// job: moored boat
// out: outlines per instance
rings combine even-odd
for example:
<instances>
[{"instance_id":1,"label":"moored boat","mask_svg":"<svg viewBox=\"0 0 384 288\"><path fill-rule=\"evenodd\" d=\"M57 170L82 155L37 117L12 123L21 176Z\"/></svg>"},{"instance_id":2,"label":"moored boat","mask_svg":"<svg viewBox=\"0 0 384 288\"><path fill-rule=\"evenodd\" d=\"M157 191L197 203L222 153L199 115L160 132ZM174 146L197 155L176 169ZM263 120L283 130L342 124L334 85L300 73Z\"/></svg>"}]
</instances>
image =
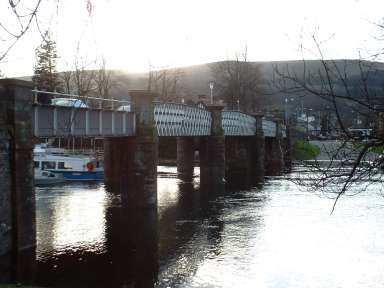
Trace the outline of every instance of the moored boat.
<instances>
[{"instance_id":1,"label":"moored boat","mask_svg":"<svg viewBox=\"0 0 384 288\"><path fill-rule=\"evenodd\" d=\"M52 148L48 148L44 145L37 145L34 150L34 165L35 169L43 170L62 175L64 179L68 180L91 181L104 179L103 161L92 155L70 152L64 149Z\"/></svg>"}]
</instances>

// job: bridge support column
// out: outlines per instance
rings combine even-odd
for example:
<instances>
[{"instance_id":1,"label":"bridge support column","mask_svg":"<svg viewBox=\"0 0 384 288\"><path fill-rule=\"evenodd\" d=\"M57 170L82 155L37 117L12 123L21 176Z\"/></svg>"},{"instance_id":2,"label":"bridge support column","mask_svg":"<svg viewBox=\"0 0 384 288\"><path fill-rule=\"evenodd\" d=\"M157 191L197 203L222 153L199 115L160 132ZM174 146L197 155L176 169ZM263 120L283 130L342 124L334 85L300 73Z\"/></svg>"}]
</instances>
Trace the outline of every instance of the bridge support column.
<instances>
[{"instance_id":1,"label":"bridge support column","mask_svg":"<svg viewBox=\"0 0 384 288\"><path fill-rule=\"evenodd\" d=\"M194 151L195 153L194 137L177 137L177 170L179 179L185 182L193 182L194 164Z\"/></svg>"},{"instance_id":2,"label":"bridge support column","mask_svg":"<svg viewBox=\"0 0 384 288\"><path fill-rule=\"evenodd\" d=\"M252 174L253 184L260 183L264 181L265 171L265 140L262 122L263 120L263 114L254 114L256 121L256 133L254 137L252 142L253 151L252 160L253 164L252 169Z\"/></svg>"},{"instance_id":3,"label":"bridge support column","mask_svg":"<svg viewBox=\"0 0 384 288\"><path fill-rule=\"evenodd\" d=\"M128 206L138 208L153 207L157 207L157 174L158 152L158 139L156 129L154 123L154 107L153 102L154 94L144 91L130 91L133 109L135 113L136 136L130 137L111 138L105 141L105 172L107 187L112 192L121 194L123 203Z\"/></svg>"},{"instance_id":4,"label":"bridge support column","mask_svg":"<svg viewBox=\"0 0 384 288\"><path fill-rule=\"evenodd\" d=\"M384 138L384 112L382 112L382 111L384 108L384 106L382 105L377 105L376 108L382 110L379 112L378 112L375 120L375 124L374 131L375 135L379 138Z\"/></svg>"},{"instance_id":5,"label":"bridge support column","mask_svg":"<svg viewBox=\"0 0 384 288\"><path fill-rule=\"evenodd\" d=\"M200 146L200 177L201 187L214 195L218 194L224 190L225 178L225 138L222 126L222 114L223 105L210 105L206 108L211 112L212 121L211 126L211 136L201 137Z\"/></svg>"},{"instance_id":6,"label":"bridge support column","mask_svg":"<svg viewBox=\"0 0 384 288\"><path fill-rule=\"evenodd\" d=\"M283 139L285 151L284 152L284 167L288 170L290 170L292 167L292 147L291 134L291 130L289 125L287 125L286 128L286 137L287 138Z\"/></svg>"},{"instance_id":7,"label":"bridge support column","mask_svg":"<svg viewBox=\"0 0 384 288\"><path fill-rule=\"evenodd\" d=\"M32 111L32 84L29 82L10 79L0 80L0 282L9 281L29 282L33 280L35 261L36 232L35 217L35 204L33 164Z\"/></svg>"},{"instance_id":8,"label":"bridge support column","mask_svg":"<svg viewBox=\"0 0 384 288\"><path fill-rule=\"evenodd\" d=\"M282 139L281 124L280 122L276 122L276 137L267 139L266 141L266 145L265 162L267 175L278 175L281 173L284 166L284 161L282 145Z\"/></svg>"},{"instance_id":9,"label":"bridge support column","mask_svg":"<svg viewBox=\"0 0 384 288\"><path fill-rule=\"evenodd\" d=\"M251 137L226 137L225 141L226 165L226 169L225 178L229 187L243 188L247 188L251 185L252 165L251 160L252 162L251 155L252 154L251 147Z\"/></svg>"}]
</instances>

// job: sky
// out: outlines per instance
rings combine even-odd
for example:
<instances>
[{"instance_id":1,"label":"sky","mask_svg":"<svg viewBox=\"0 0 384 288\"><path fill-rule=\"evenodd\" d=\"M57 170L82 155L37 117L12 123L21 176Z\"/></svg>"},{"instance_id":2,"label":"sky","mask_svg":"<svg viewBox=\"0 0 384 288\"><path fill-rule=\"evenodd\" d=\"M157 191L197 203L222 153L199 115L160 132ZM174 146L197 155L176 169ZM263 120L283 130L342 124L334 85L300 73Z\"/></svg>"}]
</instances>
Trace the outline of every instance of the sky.
<instances>
[{"instance_id":1,"label":"sky","mask_svg":"<svg viewBox=\"0 0 384 288\"><path fill-rule=\"evenodd\" d=\"M379 40L380 31L375 23L381 23L384 16L384 1L378 0L203 0L43 0L38 16L40 30L50 29L56 42L59 56L58 70L66 70L73 67L75 55L80 55L81 61L91 68L96 59L105 58L108 68L125 70L131 72L145 72L151 67L157 68L176 67L231 59L247 47L248 59L252 61L264 61L305 59L315 59L319 58L312 36L320 43L325 58L357 58L361 55L366 57L382 47L384 42ZM35 58L34 50L42 41L35 22L29 31L16 45L0 64L0 70L8 76L32 75ZM13 29L17 29L9 19L8 1L3 1L0 5L0 20ZM0 53L5 49L7 40L0 30ZM36 0L21 0L31 6Z\"/></svg>"}]
</instances>

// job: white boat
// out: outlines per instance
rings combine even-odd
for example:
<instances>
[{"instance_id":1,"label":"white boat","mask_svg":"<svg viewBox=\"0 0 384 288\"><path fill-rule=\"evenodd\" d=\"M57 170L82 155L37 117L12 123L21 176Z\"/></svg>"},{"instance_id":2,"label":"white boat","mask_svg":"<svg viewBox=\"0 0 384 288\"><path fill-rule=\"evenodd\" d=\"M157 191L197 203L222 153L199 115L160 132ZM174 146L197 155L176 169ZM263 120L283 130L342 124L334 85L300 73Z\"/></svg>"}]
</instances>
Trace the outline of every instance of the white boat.
<instances>
[{"instance_id":1,"label":"white boat","mask_svg":"<svg viewBox=\"0 0 384 288\"><path fill-rule=\"evenodd\" d=\"M49 171L46 171L38 169L34 169L34 183L37 185L46 185L60 183L66 181L62 175L53 173Z\"/></svg>"},{"instance_id":2,"label":"white boat","mask_svg":"<svg viewBox=\"0 0 384 288\"><path fill-rule=\"evenodd\" d=\"M103 180L104 176L103 162L92 155L70 152L64 149L56 148L48 148L46 144L35 145L34 154L34 168L39 170L51 172L57 174L61 174L64 179L69 180L80 180L84 181Z\"/></svg>"}]
</instances>

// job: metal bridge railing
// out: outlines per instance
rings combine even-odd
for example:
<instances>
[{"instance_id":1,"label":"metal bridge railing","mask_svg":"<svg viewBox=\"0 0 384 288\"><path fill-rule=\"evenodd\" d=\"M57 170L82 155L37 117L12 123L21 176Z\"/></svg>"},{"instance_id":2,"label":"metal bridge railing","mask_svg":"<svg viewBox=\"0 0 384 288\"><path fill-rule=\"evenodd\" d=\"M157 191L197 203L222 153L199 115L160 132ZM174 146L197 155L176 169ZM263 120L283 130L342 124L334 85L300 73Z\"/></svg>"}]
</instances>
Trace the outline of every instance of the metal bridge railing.
<instances>
[{"instance_id":1,"label":"metal bridge railing","mask_svg":"<svg viewBox=\"0 0 384 288\"><path fill-rule=\"evenodd\" d=\"M263 119L262 124L265 138L266 137L275 137L276 135L276 122L275 122L268 120Z\"/></svg>"},{"instance_id":2,"label":"metal bridge railing","mask_svg":"<svg viewBox=\"0 0 384 288\"><path fill-rule=\"evenodd\" d=\"M130 136L135 134L135 128L134 113L129 112L131 106L126 104L131 103L126 100L106 99L95 97L83 96L53 92L32 90L35 103L33 107L33 111L34 115L33 119L34 135L38 137L65 136ZM50 95L58 101L52 101L54 104L40 104L37 97L44 94ZM98 104L98 108L90 106L89 99ZM117 108L117 103L124 107L128 107L129 109L121 109ZM109 108L102 107L106 101L110 103Z\"/></svg>"},{"instance_id":3,"label":"metal bridge railing","mask_svg":"<svg viewBox=\"0 0 384 288\"><path fill-rule=\"evenodd\" d=\"M154 116L158 134L160 136L205 136L210 135L211 121L211 116L210 112L204 109L184 104L174 103L156 103L154 109Z\"/></svg>"},{"instance_id":4,"label":"metal bridge railing","mask_svg":"<svg viewBox=\"0 0 384 288\"><path fill-rule=\"evenodd\" d=\"M35 137L62 136L130 136L135 134L135 119L134 112L130 112L131 105L129 100L107 99L96 97L32 90L35 104L33 124ZM205 109L180 103L154 103L154 119L157 130L159 136L209 136L211 131L211 113ZM237 111L222 111L222 124L225 136L251 136L256 134L256 120L253 116ZM39 103L38 97L43 94L51 95L54 99L63 98L68 99L68 103L63 103L47 105ZM263 119L263 129L265 137L276 137L276 123ZM285 138L285 130L282 126L282 134ZM107 101L110 105L104 105Z\"/></svg>"},{"instance_id":5,"label":"metal bridge railing","mask_svg":"<svg viewBox=\"0 0 384 288\"><path fill-rule=\"evenodd\" d=\"M222 111L222 124L224 131L225 136L251 136L256 134L256 120L253 116L237 111Z\"/></svg>"},{"instance_id":6,"label":"metal bridge railing","mask_svg":"<svg viewBox=\"0 0 384 288\"><path fill-rule=\"evenodd\" d=\"M64 106L80 108L90 108L109 109L113 110L118 109L122 106L130 106L131 102L130 100L113 99L101 98L102 97L85 96L70 94L55 92L41 91L36 89L32 90L33 94L33 100L34 104L40 103L39 98L42 95L47 95L52 96L53 102L49 105L55 105L53 100L62 99L68 99L67 104L63 105L56 105L59 106ZM109 103L108 107L103 107L105 103ZM126 108L121 110L127 111ZM72 99L74 101L68 101Z\"/></svg>"}]
</instances>

